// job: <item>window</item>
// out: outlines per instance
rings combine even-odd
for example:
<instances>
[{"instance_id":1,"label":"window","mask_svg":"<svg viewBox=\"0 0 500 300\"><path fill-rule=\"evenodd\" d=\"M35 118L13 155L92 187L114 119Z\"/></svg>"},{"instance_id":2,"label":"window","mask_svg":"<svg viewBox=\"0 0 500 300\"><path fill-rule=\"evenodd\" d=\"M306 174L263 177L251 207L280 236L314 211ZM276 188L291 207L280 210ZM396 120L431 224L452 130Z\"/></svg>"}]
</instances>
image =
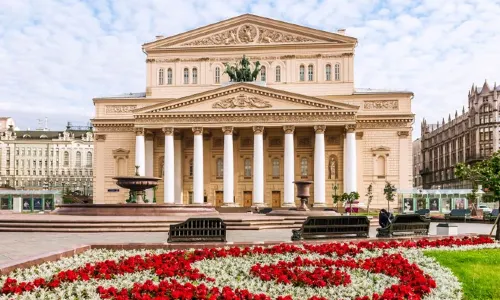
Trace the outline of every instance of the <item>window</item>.
<instances>
[{"instance_id":1,"label":"window","mask_svg":"<svg viewBox=\"0 0 500 300\"><path fill-rule=\"evenodd\" d=\"M307 177L309 172L308 171L308 161L305 157L301 159L301 165L300 163L301 169L301 176L303 177Z\"/></svg>"},{"instance_id":2,"label":"window","mask_svg":"<svg viewBox=\"0 0 500 300\"><path fill-rule=\"evenodd\" d=\"M192 158L189 162L189 176L192 177L193 177L193 160Z\"/></svg>"},{"instance_id":3,"label":"window","mask_svg":"<svg viewBox=\"0 0 500 300\"><path fill-rule=\"evenodd\" d=\"M278 158L274 158L272 161L272 177L275 178L279 178L280 176L280 160Z\"/></svg>"},{"instance_id":4,"label":"window","mask_svg":"<svg viewBox=\"0 0 500 300\"><path fill-rule=\"evenodd\" d=\"M252 171L251 160L248 158L247 157L244 161L244 177L249 178L252 176Z\"/></svg>"},{"instance_id":5,"label":"window","mask_svg":"<svg viewBox=\"0 0 500 300\"><path fill-rule=\"evenodd\" d=\"M197 84L197 78L198 76L197 72L197 68L193 68L192 71L192 82L193 84Z\"/></svg>"},{"instance_id":6,"label":"window","mask_svg":"<svg viewBox=\"0 0 500 300\"><path fill-rule=\"evenodd\" d=\"M162 68L158 70L158 85L163 85L164 83L164 69Z\"/></svg>"},{"instance_id":7,"label":"window","mask_svg":"<svg viewBox=\"0 0 500 300\"><path fill-rule=\"evenodd\" d=\"M218 84L220 83L220 67L216 67L215 70L215 83Z\"/></svg>"},{"instance_id":8,"label":"window","mask_svg":"<svg viewBox=\"0 0 500 300\"><path fill-rule=\"evenodd\" d=\"M167 71L167 83L168 85L172 85L173 79L173 75L172 70L170 67Z\"/></svg>"},{"instance_id":9,"label":"window","mask_svg":"<svg viewBox=\"0 0 500 300\"><path fill-rule=\"evenodd\" d=\"M266 68L263 66L262 65L260 72L261 77L261 81L266 82Z\"/></svg>"},{"instance_id":10,"label":"window","mask_svg":"<svg viewBox=\"0 0 500 300\"><path fill-rule=\"evenodd\" d=\"M92 154L91 152L87 152L87 164L86 162L87 167L92 167Z\"/></svg>"},{"instance_id":11,"label":"window","mask_svg":"<svg viewBox=\"0 0 500 300\"><path fill-rule=\"evenodd\" d=\"M377 158L376 165L376 175L380 177L385 177L385 158L384 156L380 156Z\"/></svg>"},{"instance_id":12,"label":"window","mask_svg":"<svg viewBox=\"0 0 500 300\"><path fill-rule=\"evenodd\" d=\"M299 69L299 80L301 81L305 81L305 68L302 64Z\"/></svg>"},{"instance_id":13,"label":"window","mask_svg":"<svg viewBox=\"0 0 500 300\"><path fill-rule=\"evenodd\" d=\"M189 70L188 68L184 68L184 84L189 84Z\"/></svg>"},{"instance_id":14,"label":"window","mask_svg":"<svg viewBox=\"0 0 500 300\"><path fill-rule=\"evenodd\" d=\"M325 73L326 81L331 81L331 65L329 64L326 65Z\"/></svg>"},{"instance_id":15,"label":"window","mask_svg":"<svg viewBox=\"0 0 500 300\"><path fill-rule=\"evenodd\" d=\"M308 68L308 81L313 81L314 74L313 69L313 65L309 65Z\"/></svg>"},{"instance_id":16,"label":"window","mask_svg":"<svg viewBox=\"0 0 500 300\"><path fill-rule=\"evenodd\" d=\"M219 178L222 178L223 176L223 160L222 158L218 158L216 162L216 170L217 175L215 175Z\"/></svg>"},{"instance_id":17,"label":"window","mask_svg":"<svg viewBox=\"0 0 500 300\"><path fill-rule=\"evenodd\" d=\"M75 161L76 167L81 167L81 153L79 150L76 154L76 163Z\"/></svg>"},{"instance_id":18,"label":"window","mask_svg":"<svg viewBox=\"0 0 500 300\"><path fill-rule=\"evenodd\" d=\"M64 154L64 167L68 167L69 165L69 152L65 151Z\"/></svg>"},{"instance_id":19,"label":"window","mask_svg":"<svg viewBox=\"0 0 500 300\"><path fill-rule=\"evenodd\" d=\"M281 67L279 66L276 67L275 81L277 82L281 82Z\"/></svg>"},{"instance_id":20,"label":"window","mask_svg":"<svg viewBox=\"0 0 500 300\"><path fill-rule=\"evenodd\" d=\"M340 64L336 63L338 64L335 64L335 81L340 81Z\"/></svg>"}]
</instances>

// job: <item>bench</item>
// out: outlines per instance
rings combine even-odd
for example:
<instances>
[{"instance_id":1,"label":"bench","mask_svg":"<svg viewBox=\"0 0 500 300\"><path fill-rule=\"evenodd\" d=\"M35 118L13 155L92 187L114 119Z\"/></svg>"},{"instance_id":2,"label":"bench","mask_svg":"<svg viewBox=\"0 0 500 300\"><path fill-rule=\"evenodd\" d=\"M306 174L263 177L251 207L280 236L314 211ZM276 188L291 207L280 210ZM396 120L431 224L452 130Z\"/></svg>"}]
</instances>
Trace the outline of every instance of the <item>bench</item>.
<instances>
[{"instance_id":1,"label":"bench","mask_svg":"<svg viewBox=\"0 0 500 300\"><path fill-rule=\"evenodd\" d=\"M222 219L218 218L190 218L181 223L170 225L169 235L167 241L168 243L179 242L226 242L226 225Z\"/></svg>"},{"instance_id":2,"label":"bench","mask_svg":"<svg viewBox=\"0 0 500 300\"><path fill-rule=\"evenodd\" d=\"M271 208L260 208L258 213L261 214L266 214L270 213L273 209Z\"/></svg>"},{"instance_id":3,"label":"bench","mask_svg":"<svg viewBox=\"0 0 500 300\"><path fill-rule=\"evenodd\" d=\"M428 209L422 209L415 211L415 214L417 214L424 217L424 218L429 219L430 219L430 210Z\"/></svg>"},{"instance_id":4,"label":"bench","mask_svg":"<svg viewBox=\"0 0 500 300\"><path fill-rule=\"evenodd\" d=\"M471 218L471 213L470 209L452 209L449 214L445 214L445 219L448 220L464 220L465 223L466 221L466 220Z\"/></svg>"},{"instance_id":5,"label":"bench","mask_svg":"<svg viewBox=\"0 0 500 300\"><path fill-rule=\"evenodd\" d=\"M301 228L297 230L292 230L292 235L291 240L295 241L303 239L312 239L329 238L350 235L355 235L359 237L368 237L370 224L369 219L365 216L309 216L303 224Z\"/></svg>"},{"instance_id":6,"label":"bench","mask_svg":"<svg viewBox=\"0 0 500 300\"><path fill-rule=\"evenodd\" d=\"M429 230L430 222L420 215L416 214L404 214L395 216L390 225L384 228L377 228L377 237L390 237L396 235L428 235Z\"/></svg>"},{"instance_id":7,"label":"bench","mask_svg":"<svg viewBox=\"0 0 500 300\"><path fill-rule=\"evenodd\" d=\"M483 220L486 221L495 221L499 214L499 209L493 209L491 213L483 213Z\"/></svg>"}]
</instances>

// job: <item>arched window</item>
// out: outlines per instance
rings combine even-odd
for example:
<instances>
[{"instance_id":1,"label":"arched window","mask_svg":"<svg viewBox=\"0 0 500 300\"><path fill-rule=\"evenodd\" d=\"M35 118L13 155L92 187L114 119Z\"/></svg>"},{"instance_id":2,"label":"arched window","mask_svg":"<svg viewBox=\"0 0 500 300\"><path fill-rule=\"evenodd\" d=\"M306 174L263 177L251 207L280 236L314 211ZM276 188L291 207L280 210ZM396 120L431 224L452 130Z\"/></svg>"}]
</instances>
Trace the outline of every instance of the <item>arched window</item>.
<instances>
[{"instance_id":1,"label":"arched window","mask_svg":"<svg viewBox=\"0 0 500 300\"><path fill-rule=\"evenodd\" d=\"M308 81L313 81L314 76L313 65L309 65L308 68Z\"/></svg>"},{"instance_id":2,"label":"arched window","mask_svg":"<svg viewBox=\"0 0 500 300\"><path fill-rule=\"evenodd\" d=\"M331 75L331 66L332 65L328 64L326 66L325 72L326 81L330 81L332 80Z\"/></svg>"},{"instance_id":3,"label":"arched window","mask_svg":"<svg viewBox=\"0 0 500 300\"><path fill-rule=\"evenodd\" d=\"M189 176L192 177L193 177L193 159L190 159L189 164Z\"/></svg>"},{"instance_id":4,"label":"arched window","mask_svg":"<svg viewBox=\"0 0 500 300\"><path fill-rule=\"evenodd\" d=\"M262 66L260 71L261 79L262 82L266 82L266 68L263 66Z\"/></svg>"},{"instance_id":5,"label":"arched window","mask_svg":"<svg viewBox=\"0 0 500 300\"><path fill-rule=\"evenodd\" d=\"M275 81L277 82L281 82L281 67L279 66L276 67Z\"/></svg>"},{"instance_id":6,"label":"arched window","mask_svg":"<svg viewBox=\"0 0 500 300\"><path fill-rule=\"evenodd\" d=\"M193 84L197 84L198 73L197 72L197 68L193 68L192 71L192 82Z\"/></svg>"},{"instance_id":7,"label":"arched window","mask_svg":"<svg viewBox=\"0 0 500 300\"><path fill-rule=\"evenodd\" d=\"M334 69L335 75L335 81L340 81L340 64L336 63L338 64L335 64L335 71Z\"/></svg>"},{"instance_id":8,"label":"arched window","mask_svg":"<svg viewBox=\"0 0 500 300\"><path fill-rule=\"evenodd\" d=\"M251 160L248 158L247 157L244 161L244 177L249 178L252 176L252 169Z\"/></svg>"},{"instance_id":9,"label":"arched window","mask_svg":"<svg viewBox=\"0 0 500 300\"><path fill-rule=\"evenodd\" d=\"M161 67L158 71L158 83L159 85L163 85L164 83L164 69L162 68Z\"/></svg>"},{"instance_id":10,"label":"arched window","mask_svg":"<svg viewBox=\"0 0 500 300\"><path fill-rule=\"evenodd\" d=\"M278 158L274 158L272 161L272 177L275 178L279 178L280 176L280 160Z\"/></svg>"},{"instance_id":11,"label":"arched window","mask_svg":"<svg viewBox=\"0 0 500 300\"><path fill-rule=\"evenodd\" d=\"M223 177L223 160L222 158L218 158L216 162L217 174L218 179Z\"/></svg>"},{"instance_id":12,"label":"arched window","mask_svg":"<svg viewBox=\"0 0 500 300\"><path fill-rule=\"evenodd\" d=\"M215 70L215 83L218 84L220 83L220 75L221 77L220 71L220 67L216 67Z\"/></svg>"},{"instance_id":13,"label":"arched window","mask_svg":"<svg viewBox=\"0 0 500 300\"><path fill-rule=\"evenodd\" d=\"M91 152L87 152L87 167L92 167L92 154Z\"/></svg>"},{"instance_id":14,"label":"arched window","mask_svg":"<svg viewBox=\"0 0 500 300\"><path fill-rule=\"evenodd\" d=\"M63 161L64 167L68 167L69 165L69 152L65 151L64 153L64 157Z\"/></svg>"},{"instance_id":15,"label":"arched window","mask_svg":"<svg viewBox=\"0 0 500 300\"><path fill-rule=\"evenodd\" d=\"M77 152L76 153L76 163L75 161L76 167L81 167L81 152L79 151Z\"/></svg>"},{"instance_id":16,"label":"arched window","mask_svg":"<svg viewBox=\"0 0 500 300\"><path fill-rule=\"evenodd\" d=\"M189 84L189 70L188 68L184 68L184 84Z\"/></svg>"},{"instance_id":17,"label":"arched window","mask_svg":"<svg viewBox=\"0 0 500 300\"><path fill-rule=\"evenodd\" d=\"M173 81L173 75L172 70L170 67L167 71L167 83L168 85L172 85Z\"/></svg>"},{"instance_id":18,"label":"arched window","mask_svg":"<svg viewBox=\"0 0 500 300\"><path fill-rule=\"evenodd\" d=\"M383 156L378 156L376 163L376 175L379 176L384 176L386 175L385 164L385 157Z\"/></svg>"},{"instance_id":19,"label":"arched window","mask_svg":"<svg viewBox=\"0 0 500 300\"><path fill-rule=\"evenodd\" d=\"M305 69L304 65L301 65L299 69L299 80L301 81L305 81Z\"/></svg>"},{"instance_id":20,"label":"arched window","mask_svg":"<svg viewBox=\"0 0 500 300\"><path fill-rule=\"evenodd\" d=\"M301 165L300 163L301 169L301 176L303 177L307 177L309 172L308 171L308 162L307 158L303 157L301 160Z\"/></svg>"}]
</instances>

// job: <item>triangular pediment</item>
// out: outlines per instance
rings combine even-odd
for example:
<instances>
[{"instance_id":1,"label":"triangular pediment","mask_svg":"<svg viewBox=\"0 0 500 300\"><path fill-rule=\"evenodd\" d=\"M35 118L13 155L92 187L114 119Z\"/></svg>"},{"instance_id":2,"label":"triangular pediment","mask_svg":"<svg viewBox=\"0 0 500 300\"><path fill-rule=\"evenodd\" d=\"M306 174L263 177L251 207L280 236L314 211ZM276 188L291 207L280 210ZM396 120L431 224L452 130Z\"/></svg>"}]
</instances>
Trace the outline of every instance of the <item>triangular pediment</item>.
<instances>
[{"instance_id":1,"label":"triangular pediment","mask_svg":"<svg viewBox=\"0 0 500 300\"><path fill-rule=\"evenodd\" d=\"M280 44L315 43L355 44L357 40L351 37L343 35L310 28L298 25L249 14L245 14L240 16L176 35L160 39L143 45L145 51L174 48L209 47L232 46L242 46Z\"/></svg>"},{"instance_id":2,"label":"triangular pediment","mask_svg":"<svg viewBox=\"0 0 500 300\"><path fill-rule=\"evenodd\" d=\"M218 112L228 113L235 112L272 111L283 111L334 110L357 111L358 106L327 100L260 86L249 83L235 83L227 86L198 94L192 95L167 102L141 108L134 111L134 114L165 113L171 113Z\"/></svg>"}]
</instances>

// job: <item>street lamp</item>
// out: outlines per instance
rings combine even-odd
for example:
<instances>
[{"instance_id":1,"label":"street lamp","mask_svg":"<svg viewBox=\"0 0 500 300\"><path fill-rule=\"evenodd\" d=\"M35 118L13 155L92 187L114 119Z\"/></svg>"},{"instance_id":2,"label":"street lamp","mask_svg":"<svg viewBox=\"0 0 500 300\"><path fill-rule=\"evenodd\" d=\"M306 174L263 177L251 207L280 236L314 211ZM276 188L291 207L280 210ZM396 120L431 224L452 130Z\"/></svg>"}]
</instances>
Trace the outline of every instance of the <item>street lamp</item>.
<instances>
[{"instance_id":1,"label":"street lamp","mask_svg":"<svg viewBox=\"0 0 500 300\"><path fill-rule=\"evenodd\" d=\"M334 194L332 196L333 202L337 204L337 212L339 209L339 199L340 195L339 197L337 193L338 188L337 181L335 181L335 183L333 185Z\"/></svg>"}]
</instances>

